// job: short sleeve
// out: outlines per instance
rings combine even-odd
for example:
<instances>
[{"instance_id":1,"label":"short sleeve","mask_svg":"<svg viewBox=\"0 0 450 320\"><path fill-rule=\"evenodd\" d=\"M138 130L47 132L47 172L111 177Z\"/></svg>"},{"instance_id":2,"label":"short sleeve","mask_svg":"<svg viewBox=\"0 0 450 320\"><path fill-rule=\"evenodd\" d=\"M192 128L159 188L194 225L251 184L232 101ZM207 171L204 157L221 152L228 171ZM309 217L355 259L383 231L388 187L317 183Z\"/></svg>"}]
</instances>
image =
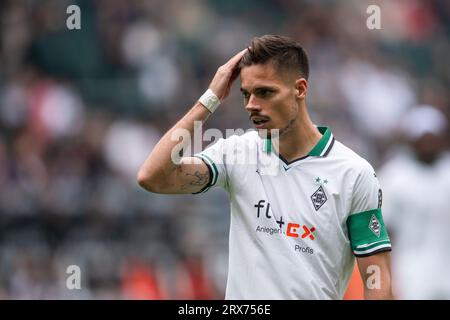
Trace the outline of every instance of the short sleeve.
<instances>
[{"instance_id":1,"label":"short sleeve","mask_svg":"<svg viewBox=\"0 0 450 320\"><path fill-rule=\"evenodd\" d=\"M351 205L349 216L347 219L347 228L352 250L356 257L360 257L369 256L382 251L391 251L391 243L384 222L381 209L382 203L382 190L375 172L370 164L365 162L360 171L356 179L353 189Z\"/></svg>"},{"instance_id":2,"label":"short sleeve","mask_svg":"<svg viewBox=\"0 0 450 320\"><path fill-rule=\"evenodd\" d=\"M226 147L229 143L228 139L221 138L216 142L213 145L209 146L204 150L194 155L196 157L200 158L207 165L210 175L210 181L203 189L197 192L193 194L205 193L210 189L217 186L224 188L226 188L227 184L227 172L225 162L225 157L227 149Z\"/></svg>"}]
</instances>

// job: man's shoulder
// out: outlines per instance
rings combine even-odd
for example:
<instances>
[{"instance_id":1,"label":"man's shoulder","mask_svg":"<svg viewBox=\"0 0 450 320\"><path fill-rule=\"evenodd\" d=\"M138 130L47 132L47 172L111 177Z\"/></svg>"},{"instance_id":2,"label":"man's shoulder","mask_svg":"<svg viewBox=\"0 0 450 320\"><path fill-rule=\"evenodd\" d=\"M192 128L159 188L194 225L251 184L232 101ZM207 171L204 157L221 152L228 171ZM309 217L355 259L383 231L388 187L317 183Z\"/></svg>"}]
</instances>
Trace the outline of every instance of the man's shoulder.
<instances>
[{"instance_id":1,"label":"man's shoulder","mask_svg":"<svg viewBox=\"0 0 450 320\"><path fill-rule=\"evenodd\" d=\"M216 137L213 142L209 145L208 144L208 148L214 146L224 146L228 147L238 145L250 145L255 144L255 143L258 139L258 135L256 131L248 131L244 133L234 133L230 135L228 133L226 136Z\"/></svg>"},{"instance_id":2,"label":"man's shoulder","mask_svg":"<svg viewBox=\"0 0 450 320\"><path fill-rule=\"evenodd\" d=\"M228 146L255 146L258 142L260 140L259 136L257 132L253 130L250 130L242 134L238 134L236 133L232 135L223 138L223 142Z\"/></svg>"},{"instance_id":3,"label":"man's shoulder","mask_svg":"<svg viewBox=\"0 0 450 320\"><path fill-rule=\"evenodd\" d=\"M372 165L363 157L350 148L339 141L336 140L333 147L328 156L332 159L338 162L345 167L346 167L353 171L360 172L367 170L374 171Z\"/></svg>"},{"instance_id":4,"label":"man's shoulder","mask_svg":"<svg viewBox=\"0 0 450 320\"><path fill-rule=\"evenodd\" d=\"M254 143L254 142L259 140L260 138L257 131L255 130L248 130L248 131L242 134L236 134L230 137L231 138L233 138L242 143Z\"/></svg>"}]
</instances>

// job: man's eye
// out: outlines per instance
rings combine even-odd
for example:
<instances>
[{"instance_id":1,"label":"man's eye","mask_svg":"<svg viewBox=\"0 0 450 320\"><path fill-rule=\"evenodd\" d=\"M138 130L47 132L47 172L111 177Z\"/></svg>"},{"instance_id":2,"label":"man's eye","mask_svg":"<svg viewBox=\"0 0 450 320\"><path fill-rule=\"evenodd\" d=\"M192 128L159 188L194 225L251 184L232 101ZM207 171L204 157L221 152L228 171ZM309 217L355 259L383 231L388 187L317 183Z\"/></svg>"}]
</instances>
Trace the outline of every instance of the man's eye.
<instances>
[{"instance_id":1,"label":"man's eye","mask_svg":"<svg viewBox=\"0 0 450 320\"><path fill-rule=\"evenodd\" d=\"M271 93L271 91L266 89L263 89L259 91L259 95L263 97L269 96Z\"/></svg>"},{"instance_id":2,"label":"man's eye","mask_svg":"<svg viewBox=\"0 0 450 320\"><path fill-rule=\"evenodd\" d=\"M242 92L243 97L246 99L250 98L249 97L249 93L247 92Z\"/></svg>"}]
</instances>

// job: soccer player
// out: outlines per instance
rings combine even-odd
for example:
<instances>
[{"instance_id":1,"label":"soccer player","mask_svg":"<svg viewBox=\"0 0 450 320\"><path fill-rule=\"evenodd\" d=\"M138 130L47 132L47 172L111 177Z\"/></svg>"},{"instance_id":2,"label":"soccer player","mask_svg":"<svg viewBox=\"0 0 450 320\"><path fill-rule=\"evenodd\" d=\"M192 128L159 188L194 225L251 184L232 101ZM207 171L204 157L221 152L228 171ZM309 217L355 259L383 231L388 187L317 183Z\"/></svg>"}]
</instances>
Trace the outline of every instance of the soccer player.
<instances>
[{"instance_id":1,"label":"soccer player","mask_svg":"<svg viewBox=\"0 0 450 320\"><path fill-rule=\"evenodd\" d=\"M218 69L206 92L181 120L164 135L141 167L138 176L139 185L151 192L169 194L205 192L216 185L224 188L229 194L231 205L231 220L229 246L229 268L225 299L342 299L356 259L365 285L365 299L391 299L390 256L391 245L381 214L381 190L372 166L365 160L336 140L329 127L316 127L309 117L306 102L309 67L307 55L299 44L287 37L267 35L254 38L248 48L238 53ZM245 108L256 130L220 140L210 147L192 157L185 156L179 163L173 161L172 152L179 142L171 137L178 130L194 132L194 121L205 121L228 95L233 83L239 75ZM248 162L235 160L244 154Z\"/></svg>"},{"instance_id":2,"label":"soccer player","mask_svg":"<svg viewBox=\"0 0 450 320\"><path fill-rule=\"evenodd\" d=\"M401 299L450 299L450 277L446 276L450 261L450 251L448 247L450 240L450 217L449 213L450 203L449 191L450 187L450 154L448 150L448 132L449 126L447 117L438 109L429 105L419 105L408 110L402 117L398 124L398 130L404 140L405 144L396 147L390 158L380 169L378 175L386 195L383 208L392 238L395 239L396 248L392 256L393 289L395 296Z\"/></svg>"}]
</instances>

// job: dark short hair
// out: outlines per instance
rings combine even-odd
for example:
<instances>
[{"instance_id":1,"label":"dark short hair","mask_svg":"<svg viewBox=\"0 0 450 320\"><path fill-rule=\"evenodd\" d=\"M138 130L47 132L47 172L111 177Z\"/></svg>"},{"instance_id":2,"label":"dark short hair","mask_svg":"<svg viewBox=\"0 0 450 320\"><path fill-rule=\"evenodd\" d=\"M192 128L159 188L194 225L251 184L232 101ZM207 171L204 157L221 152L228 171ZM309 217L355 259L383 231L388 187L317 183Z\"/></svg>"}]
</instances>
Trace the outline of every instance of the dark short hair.
<instances>
[{"instance_id":1,"label":"dark short hair","mask_svg":"<svg viewBox=\"0 0 450 320\"><path fill-rule=\"evenodd\" d=\"M305 51L299 43L293 40L288 37L276 35L266 35L253 38L249 46L247 54L245 53L240 63L240 68L257 64L265 64L269 62L274 63L276 67L285 70L296 70L306 79L308 79L309 73L309 64L308 57Z\"/></svg>"}]
</instances>

